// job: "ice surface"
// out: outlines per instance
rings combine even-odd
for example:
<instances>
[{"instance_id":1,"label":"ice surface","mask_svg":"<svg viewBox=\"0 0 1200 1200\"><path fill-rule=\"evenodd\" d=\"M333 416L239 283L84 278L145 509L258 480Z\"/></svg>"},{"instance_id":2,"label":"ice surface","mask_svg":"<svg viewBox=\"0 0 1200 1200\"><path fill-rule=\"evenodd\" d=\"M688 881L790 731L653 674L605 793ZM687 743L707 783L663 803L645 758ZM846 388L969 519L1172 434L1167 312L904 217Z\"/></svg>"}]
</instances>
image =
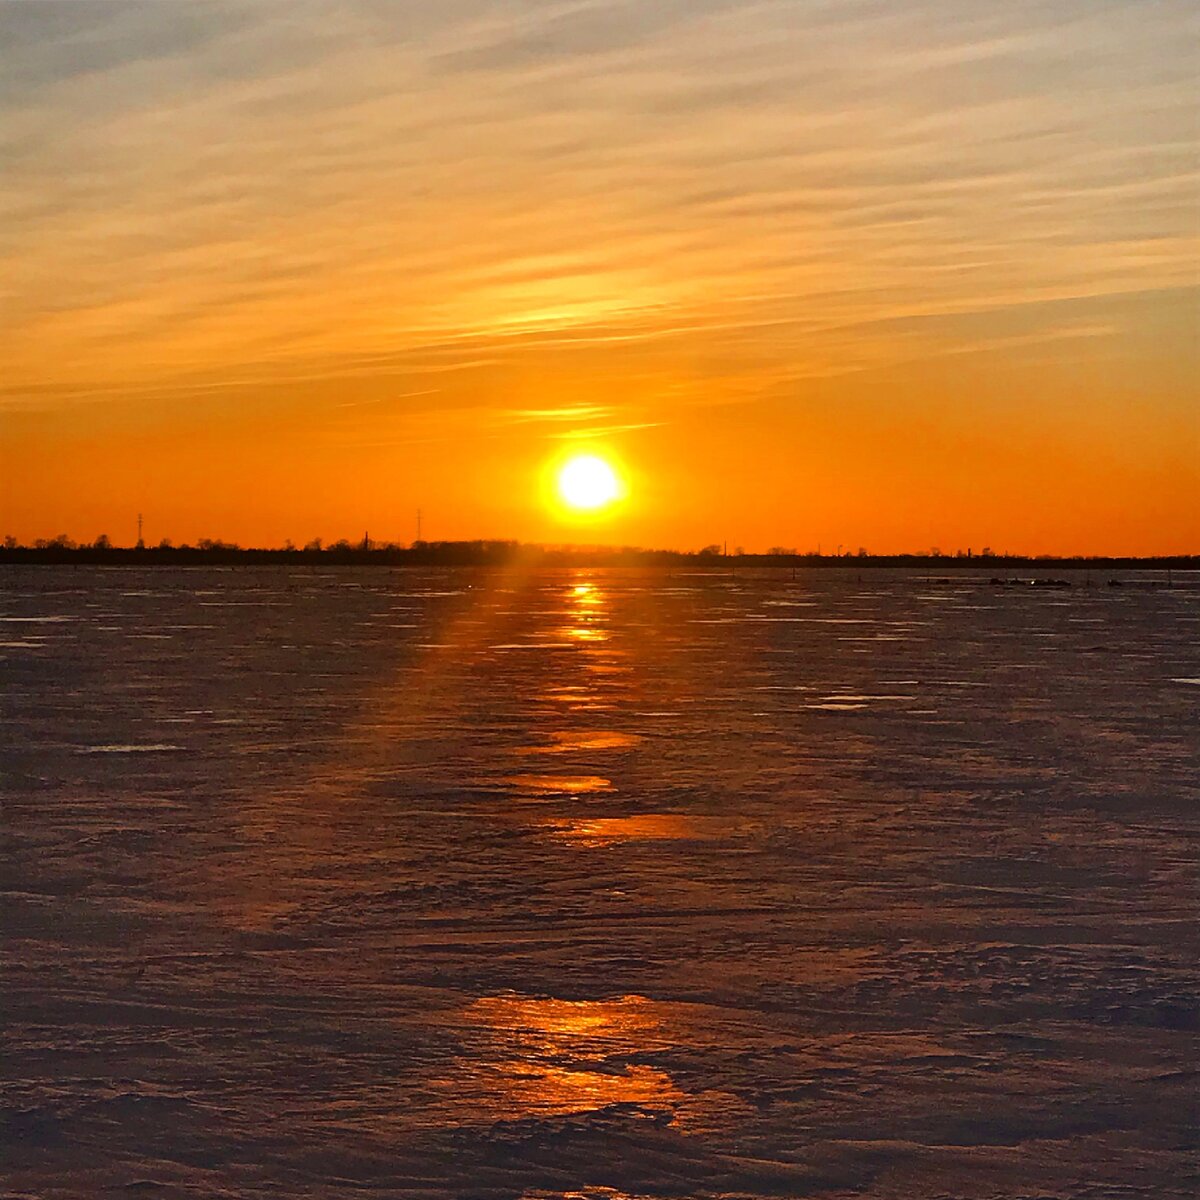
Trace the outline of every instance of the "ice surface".
<instances>
[{"instance_id":1,"label":"ice surface","mask_svg":"<svg viewBox=\"0 0 1200 1200\"><path fill-rule=\"evenodd\" d=\"M1176 1198L1195 1194L1196 854L1200 769L1200 675L1195 579L1168 589L997 589L965 573L943 591L896 571L670 576L649 572L178 571L7 568L0 576L0 621L19 636L0 646L5 1051L0 1132L5 1194L62 1200L105 1195L625 1200L712 1197Z\"/></svg>"}]
</instances>

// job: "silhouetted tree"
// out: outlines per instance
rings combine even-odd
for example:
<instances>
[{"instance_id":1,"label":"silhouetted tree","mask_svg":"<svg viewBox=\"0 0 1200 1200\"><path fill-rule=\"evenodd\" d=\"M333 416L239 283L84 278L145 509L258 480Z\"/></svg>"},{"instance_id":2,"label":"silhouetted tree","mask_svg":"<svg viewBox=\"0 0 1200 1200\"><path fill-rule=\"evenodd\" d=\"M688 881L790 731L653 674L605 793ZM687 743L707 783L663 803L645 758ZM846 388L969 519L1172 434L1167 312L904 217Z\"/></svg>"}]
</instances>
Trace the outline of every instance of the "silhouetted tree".
<instances>
[{"instance_id":1,"label":"silhouetted tree","mask_svg":"<svg viewBox=\"0 0 1200 1200\"><path fill-rule=\"evenodd\" d=\"M112 547L111 540L106 533L101 533L95 540L93 544L93 548L100 551L109 551Z\"/></svg>"}]
</instances>

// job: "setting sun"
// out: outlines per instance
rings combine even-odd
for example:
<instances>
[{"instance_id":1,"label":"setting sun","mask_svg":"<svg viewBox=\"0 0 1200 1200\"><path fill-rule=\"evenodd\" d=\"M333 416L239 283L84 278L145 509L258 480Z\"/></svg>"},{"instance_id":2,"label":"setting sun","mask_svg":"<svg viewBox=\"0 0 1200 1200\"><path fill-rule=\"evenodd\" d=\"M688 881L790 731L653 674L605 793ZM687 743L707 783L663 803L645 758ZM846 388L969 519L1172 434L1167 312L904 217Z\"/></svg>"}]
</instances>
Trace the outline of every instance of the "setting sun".
<instances>
[{"instance_id":1,"label":"setting sun","mask_svg":"<svg viewBox=\"0 0 1200 1200\"><path fill-rule=\"evenodd\" d=\"M564 464L558 473L557 485L560 498L571 510L594 511L602 508L618 498L621 490L617 476L611 465L602 458L592 454L573 457Z\"/></svg>"}]
</instances>

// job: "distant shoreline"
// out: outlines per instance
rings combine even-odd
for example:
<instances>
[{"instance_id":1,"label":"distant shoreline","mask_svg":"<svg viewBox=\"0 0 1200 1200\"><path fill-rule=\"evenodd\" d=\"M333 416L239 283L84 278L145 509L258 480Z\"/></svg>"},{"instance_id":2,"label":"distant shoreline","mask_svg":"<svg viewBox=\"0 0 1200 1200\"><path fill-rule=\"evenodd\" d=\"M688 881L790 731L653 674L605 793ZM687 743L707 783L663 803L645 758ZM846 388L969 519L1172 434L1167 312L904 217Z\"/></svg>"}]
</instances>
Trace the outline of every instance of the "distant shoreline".
<instances>
[{"instance_id":1,"label":"distant shoreline","mask_svg":"<svg viewBox=\"0 0 1200 1200\"><path fill-rule=\"evenodd\" d=\"M69 547L61 546L0 548L0 565L92 565L114 567L245 566L380 567L556 567L577 568L610 567L696 569L823 569L862 570L894 568L945 571L990 571L1001 577L1017 572L1112 570L1166 571L1200 571L1200 555L1063 557L1001 555L877 555L755 554L725 555L713 553L622 549L557 549L499 543L474 542L371 548L337 546L327 549L262 549L221 546L195 547Z\"/></svg>"}]
</instances>

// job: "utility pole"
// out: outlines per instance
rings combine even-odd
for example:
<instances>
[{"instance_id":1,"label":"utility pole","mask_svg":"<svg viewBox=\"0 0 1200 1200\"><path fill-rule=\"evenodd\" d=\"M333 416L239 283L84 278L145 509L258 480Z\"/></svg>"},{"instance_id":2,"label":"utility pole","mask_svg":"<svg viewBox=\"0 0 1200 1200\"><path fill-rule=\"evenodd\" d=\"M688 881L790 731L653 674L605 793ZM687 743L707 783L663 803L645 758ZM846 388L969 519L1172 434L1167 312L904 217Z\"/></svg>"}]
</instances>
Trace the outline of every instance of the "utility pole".
<instances>
[{"instance_id":1,"label":"utility pole","mask_svg":"<svg viewBox=\"0 0 1200 1200\"><path fill-rule=\"evenodd\" d=\"M140 549L144 548L143 533L143 514L139 511L137 518L137 539L136 548Z\"/></svg>"},{"instance_id":2,"label":"utility pole","mask_svg":"<svg viewBox=\"0 0 1200 1200\"><path fill-rule=\"evenodd\" d=\"M421 542L422 538L422 511L420 507L418 507L416 513L416 542Z\"/></svg>"}]
</instances>

